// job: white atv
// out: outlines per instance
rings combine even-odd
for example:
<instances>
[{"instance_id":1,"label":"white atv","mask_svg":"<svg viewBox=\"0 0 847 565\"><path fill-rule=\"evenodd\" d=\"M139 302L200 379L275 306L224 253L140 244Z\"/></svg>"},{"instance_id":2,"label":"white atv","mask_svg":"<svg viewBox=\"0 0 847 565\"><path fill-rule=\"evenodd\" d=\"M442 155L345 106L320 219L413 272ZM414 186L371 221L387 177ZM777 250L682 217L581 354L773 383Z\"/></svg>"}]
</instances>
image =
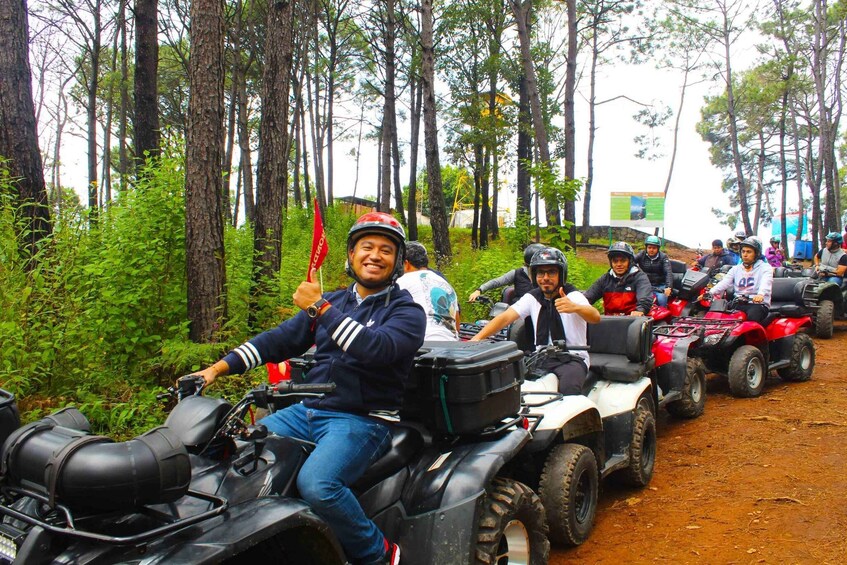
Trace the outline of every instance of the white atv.
<instances>
[{"instance_id":1,"label":"white atv","mask_svg":"<svg viewBox=\"0 0 847 565\"><path fill-rule=\"evenodd\" d=\"M589 325L590 370L581 396L563 396L558 391L558 379L555 374L534 371L542 359L564 351L563 341L544 348L526 358L528 373L521 389L524 414L532 421L532 439L524 448L524 460L522 480L535 487L546 509L551 542L565 545L579 545L588 538L594 523L597 506L599 480L614 473L627 485L645 487L652 477L656 451L656 389L651 377L653 358L651 351L652 320L644 317L603 316L599 324ZM519 335L522 329L513 327L512 335Z\"/></svg>"}]
</instances>

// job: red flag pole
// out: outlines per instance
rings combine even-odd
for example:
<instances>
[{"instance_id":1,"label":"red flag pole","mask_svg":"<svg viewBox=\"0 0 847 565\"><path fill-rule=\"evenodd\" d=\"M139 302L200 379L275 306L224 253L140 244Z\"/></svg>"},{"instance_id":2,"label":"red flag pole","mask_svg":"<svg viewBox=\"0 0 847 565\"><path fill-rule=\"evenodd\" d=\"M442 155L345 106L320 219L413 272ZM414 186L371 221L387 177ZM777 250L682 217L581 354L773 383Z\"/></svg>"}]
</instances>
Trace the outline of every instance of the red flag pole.
<instances>
[{"instance_id":1,"label":"red flag pole","mask_svg":"<svg viewBox=\"0 0 847 565\"><path fill-rule=\"evenodd\" d=\"M320 269L328 250L326 235L317 199L316 197L314 201L313 233L312 250L310 256L310 261L307 271L306 280L311 283L311 273L313 269Z\"/></svg>"}]
</instances>

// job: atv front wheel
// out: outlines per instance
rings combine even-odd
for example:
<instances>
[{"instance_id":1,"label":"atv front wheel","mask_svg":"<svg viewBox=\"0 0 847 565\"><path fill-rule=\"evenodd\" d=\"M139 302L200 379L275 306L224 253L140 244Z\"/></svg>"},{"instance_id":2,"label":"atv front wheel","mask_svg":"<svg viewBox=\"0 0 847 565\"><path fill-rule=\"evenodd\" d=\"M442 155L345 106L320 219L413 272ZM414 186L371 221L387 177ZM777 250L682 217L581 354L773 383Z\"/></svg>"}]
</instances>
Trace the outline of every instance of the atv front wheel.
<instances>
[{"instance_id":1,"label":"atv front wheel","mask_svg":"<svg viewBox=\"0 0 847 565\"><path fill-rule=\"evenodd\" d=\"M706 369L702 360L698 358L688 358L686 366L686 372L682 394L682 398L671 403L666 406L668 412L673 416L679 418L693 419L700 416L704 411L706 396Z\"/></svg>"},{"instance_id":2,"label":"atv front wheel","mask_svg":"<svg viewBox=\"0 0 847 565\"><path fill-rule=\"evenodd\" d=\"M503 478L495 478L487 492L478 526L477 540L474 560L475 564L497 565L518 564L541 565L546 564L549 558L550 546L544 506L538 496L528 487L519 482Z\"/></svg>"},{"instance_id":3,"label":"atv front wheel","mask_svg":"<svg viewBox=\"0 0 847 565\"><path fill-rule=\"evenodd\" d=\"M641 487L648 485L652 478L655 460L657 439L655 419L649 398L642 397L637 404L634 416L633 432L629 450L629 465L622 473L622 481L630 486Z\"/></svg>"},{"instance_id":4,"label":"atv front wheel","mask_svg":"<svg viewBox=\"0 0 847 565\"><path fill-rule=\"evenodd\" d=\"M826 340L833 336L834 324L834 303L830 300L821 300L818 305L818 309L814 317L815 325L815 332L816 336Z\"/></svg>"},{"instance_id":5,"label":"atv front wheel","mask_svg":"<svg viewBox=\"0 0 847 565\"><path fill-rule=\"evenodd\" d=\"M790 363L788 367L778 370L778 375L785 381L800 382L810 380L815 364L815 351L813 340L806 334L795 334L791 352Z\"/></svg>"},{"instance_id":6,"label":"atv front wheel","mask_svg":"<svg viewBox=\"0 0 847 565\"><path fill-rule=\"evenodd\" d=\"M764 385L766 374L766 367L763 355L757 347L749 345L741 345L733 354L730 360L728 370L728 378L730 391L734 397L757 397L761 395Z\"/></svg>"},{"instance_id":7,"label":"atv front wheel","mask_svg":"<svg viewBox=\"0 0 847 565\"><path fill-rule=\"evenodd\" d=\"M597 508L599 477L597 461L591 449L582 445L569 443L555 446L548 456L540 479L539 494L546 511L550 538L553 543L571 546L579 545L587 539L593 527Z\"/></svg>"}]
</instances>

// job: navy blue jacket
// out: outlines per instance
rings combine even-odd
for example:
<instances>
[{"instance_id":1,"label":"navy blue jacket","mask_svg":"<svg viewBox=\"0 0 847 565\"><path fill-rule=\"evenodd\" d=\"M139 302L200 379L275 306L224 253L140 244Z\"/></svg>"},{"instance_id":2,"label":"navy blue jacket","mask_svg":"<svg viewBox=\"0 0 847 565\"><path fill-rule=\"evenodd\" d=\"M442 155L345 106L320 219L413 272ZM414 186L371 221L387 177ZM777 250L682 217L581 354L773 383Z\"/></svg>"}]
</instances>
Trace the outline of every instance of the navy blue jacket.
<instances>
[{"instance_id":1,"label":"navy blue jacket","mask_svg":"<svg viewBox=\"0 0 847 565\"><path fill-rule=\"evenodd\" d=\"M424 341L426 316L422 307L414 302L408 292L394 285L388 294L383 293L367 297L358 305L352 284L348 289L324 294L324 298L332 304L317 320L311 320L303 310L280 325L257 336L230 352L224 359L234 374L241 373L268 362L279 362L303 354L315 343L315 365L308 373L308 383L335 382L336 388L334 392L323 397L304 400L305 405L316 408L363 414L376 410L396 410L401 407L405 382L413 363L415 354Z\"/></svg>"}]
</instances>

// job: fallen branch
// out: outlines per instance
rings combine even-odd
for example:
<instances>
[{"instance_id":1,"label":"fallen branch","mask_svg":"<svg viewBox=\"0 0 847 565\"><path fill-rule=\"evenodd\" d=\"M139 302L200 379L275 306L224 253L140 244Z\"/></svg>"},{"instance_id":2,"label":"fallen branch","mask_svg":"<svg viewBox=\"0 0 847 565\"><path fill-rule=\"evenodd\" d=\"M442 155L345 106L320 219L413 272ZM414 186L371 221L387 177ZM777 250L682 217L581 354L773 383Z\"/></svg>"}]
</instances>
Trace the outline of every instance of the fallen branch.
<instances>
[{"instance_id":1,"label":"fallen branch","mask_svg":"<svg viewBox=\"0 0 847 565\"><path fill-rule=\"evenodd\" d=\"M804 423L810 426L830 426L843 427L847 426L847 424L829 421L809 421Z\"/></svg>"},{"instance_id":2,"label":"fallen branch","mask_svg":"<svg viewBox=\"0 0 847 565\"><path fill-rule=\"evenodd\" d=\"M783 420L779 418L773 416L769 416L765 415L766 416L759 416L751 417L748 419L755 421L765 421L782 422Z\"/></svg>"},{"instance_id":3,"label":"fallen branch","mask_svg":"<svg viewBox=\"0 0 847 565\"><path fill-rule=\"evenodd\" d=\"M758 498L755 502L784 502L793 503L801 505L805 505L804 503L797 499L791 497L783 496L778 497L768 497Z\"/></svg>"}]
</instances>

